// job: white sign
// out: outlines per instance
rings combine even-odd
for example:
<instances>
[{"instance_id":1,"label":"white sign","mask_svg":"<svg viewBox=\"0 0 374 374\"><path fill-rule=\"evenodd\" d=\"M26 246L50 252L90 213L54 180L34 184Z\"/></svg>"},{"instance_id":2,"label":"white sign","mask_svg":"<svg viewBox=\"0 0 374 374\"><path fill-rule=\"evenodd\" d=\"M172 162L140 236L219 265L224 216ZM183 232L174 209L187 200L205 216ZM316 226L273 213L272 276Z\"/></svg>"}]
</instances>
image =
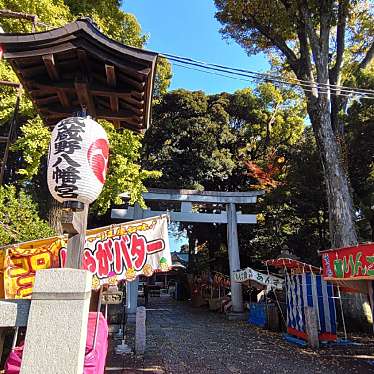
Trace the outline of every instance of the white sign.
<instances>
[{"instance_id":1,"label":"white sign","mask_svg":"<svg viewBox=\"0 0 374 374\"><path fill-rule=\"evenodd\" d=\"M242 270L236 271L233 273L235 282L254 281L262 285L267 286L270 288L282 289L284 282L284 280L278 277L271 275L261 273L248 267Z\"/></svg>"},{"instance_id":2,"label":"white sign","mask_svg":"<svg viewBox=\"0 0 374 374\"><path fill-rule=\"evenodd\" d=\"M109 142L105 131L99 124L88 117L71 117L63 120L58 123L53 130L49 150L47 175L48 185L50 192L55 199L60 202L69 201L77 201L88 204L92 203L99 195L105 182L109 153Z\"/></svg>"}]
</instances>

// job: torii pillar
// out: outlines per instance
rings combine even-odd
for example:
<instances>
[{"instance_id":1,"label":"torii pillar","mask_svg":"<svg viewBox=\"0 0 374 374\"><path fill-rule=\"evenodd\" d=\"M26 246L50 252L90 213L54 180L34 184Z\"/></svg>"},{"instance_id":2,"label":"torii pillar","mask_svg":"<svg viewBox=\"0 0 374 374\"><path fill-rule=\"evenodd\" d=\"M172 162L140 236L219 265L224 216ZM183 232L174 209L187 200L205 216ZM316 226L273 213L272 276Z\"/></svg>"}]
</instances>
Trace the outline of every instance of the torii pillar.
<instances>
[{"instance_id":1,"label":"torii pillar","mask_svg":"<svg viewBox=\"0 0 374 374\"><path fill-rule=\"evenodd\" d=\"M240 261L238 240L236 207L234 203L230 203L226 205L227 217L227 232L228 250L229 262L231 285L231 291L232 309L233 313L243 313L243 306L242 287L241 283L233 281L234 277L233 272L240 269Z\"/></svg>"}]
</instances>

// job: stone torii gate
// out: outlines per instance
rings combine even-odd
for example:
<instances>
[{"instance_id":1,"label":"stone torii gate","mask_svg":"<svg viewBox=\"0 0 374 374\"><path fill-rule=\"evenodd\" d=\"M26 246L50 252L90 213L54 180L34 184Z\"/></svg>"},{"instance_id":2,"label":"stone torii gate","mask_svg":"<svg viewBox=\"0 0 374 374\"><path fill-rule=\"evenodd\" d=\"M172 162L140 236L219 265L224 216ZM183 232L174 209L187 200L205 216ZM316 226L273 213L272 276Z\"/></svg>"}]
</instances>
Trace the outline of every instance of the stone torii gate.
<instances>
[{"instance_id":1,"label":"stone torii gate","mask_svg":"<svg viewBox=\"0 0 374 374\"><path fill-rule=\"evenodd\" d=\"M143 209L137 204L126 209L112 209L111 218L121 220L130 220L148 218L156 215L168 213L172 221L182 222L213 223L227 224L227 235L231 286L232 308L233 313L230 317L240 316L243 312L243 305L241 284L234 281L233 272L240 269L240 262L238 240L237 224L256 224L256 215L252 214L241 214L236 208L237 205L252 204L256 203L258 196L264 193L259 191L237 192L199 191L191 190L149 189L149 192L141 194L145 201L169 202L174 205L180 203L180 211L158 211L147 209ZM226 210L219 213L201 213L193 211L193 204L222 205L226 207ZM130 285L128 289L130 305L128 303L128 314L131 315L135 313L137 302L137 283L134 282L134 287ZM121 197L128 198L128 194L122 194Z\"/></svg>"}]
</instances>

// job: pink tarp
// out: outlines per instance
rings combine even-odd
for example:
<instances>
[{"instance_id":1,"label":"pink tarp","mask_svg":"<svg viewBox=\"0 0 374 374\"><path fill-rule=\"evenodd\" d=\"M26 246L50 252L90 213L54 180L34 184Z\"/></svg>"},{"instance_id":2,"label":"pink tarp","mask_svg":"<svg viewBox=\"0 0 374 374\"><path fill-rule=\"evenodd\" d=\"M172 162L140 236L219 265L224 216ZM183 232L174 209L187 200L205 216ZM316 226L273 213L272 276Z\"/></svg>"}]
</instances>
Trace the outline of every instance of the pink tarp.
<instances>
[{"instance_id":1,"label":"pink tarp","mask_svg":"<svg viewBox=\"0 0 374 374\"><path fill-rule=\"evenodd\" d=\"M99 319L97 331L97 336L95 349L93 349L93 343L95 331L96 316L96 312L89 312L88 327L86 346L86 351L83 374L103 374L105 367L106 357L108 346L108 325L102 313L99 314ZM5 374L17 374L20 372L21 362L23 351L23 342L20 346L15 348L10 354L5 364Z\"/></svg>"}]
</instances>

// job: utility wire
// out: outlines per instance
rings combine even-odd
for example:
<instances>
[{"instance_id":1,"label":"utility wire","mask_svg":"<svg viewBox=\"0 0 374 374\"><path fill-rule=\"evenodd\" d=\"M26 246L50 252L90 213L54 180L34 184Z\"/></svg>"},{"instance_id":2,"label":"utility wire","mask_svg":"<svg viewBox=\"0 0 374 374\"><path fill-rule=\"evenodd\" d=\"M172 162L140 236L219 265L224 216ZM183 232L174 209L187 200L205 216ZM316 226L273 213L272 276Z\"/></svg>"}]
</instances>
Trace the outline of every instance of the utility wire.
<instances>
[{"instance_id":1,"label":"utility wire","mask_svg":"<svg viewBox=\"0 0 374 374\"><path fill-rule=\"evenodd\" d=\"M331 93L332 95L343 96L351 97L353 95L357 95L363 98L374 99L374 91L371 90L370 93L365 94L357 91L353 89L349 90L345 90L334 88L322 87L318 87L317 83L313 82L309 84L294 83L284 80L277 78L279 77L274 78L273 79L271 75L267 75L265 79L262 75L258 76L252 73L245 74L243 73L238 73L223 69L209 67L195 63L186 62L179 60L168 58L173 61L177 61L183 64L195 66L210 70L224 72L230 74L247 77L252 80L261 81L269 81L281 84L296 86L301 86L305 91L310 92L314 92L318 89L319 92L324 93Z\"/></svg>"},{"instance_id":2,"label":"utility wire","mask_svg":"<svg viewBox=\"0 0 374 374\"><path fill-rule=\"evenodd\" d=\"M246 75L241 78L237 77L235 73L227 72L227 74L218 73L213 71L206 70L200 69L196 67L188 66L190 64L183 64L175 62L171 62L175 65L187 69L202 72L208 74L225 77L231 79L244 81L251 82L256 81L254 82L259 82L264 81L264 78ZM360 98L374 99L374 95L372 96L354 92L347 94L347 92L338 92L332 91L331 95L346 97L352 97L352 94L360 96ZM280 82L277 80L267 78L266 80L278 83L291 85L296 86L300 85L296 83L291 83L286 81ZM310 93L316 92L312 88L316 89L316 87L312 85L304 87L302 89L307 92L312 92ZM329 93L328 88L319 88L319 91L323 93ZM243 78L245 77L250 78L248 79ZM241 73L240 76L243 76ZM234 75L227 75L232 74Z\"/></svg>"},{"instance_id":3,"label":"utility wire","mask_svg":"<svg viewBox=\"0 0 374 374\"><path fill-rule=\"evenodd\" d=\"M186 57L179 56L165 53L166 54L161 53L160 56L171 60L183 63L188 64L199 66L208 69L215 68L220 69L217 71L223 71L233 73L243 73L247 76L254 76L262 78L262 79L275 80L279 81L281 83L291 84L293 82L285 81L281 77L267 73L262 73L244 69L235 68L223 65L205 62ZM304 80L300 80L295 78L291 78L294 82L293 84L302 86L304 85L309 86L316 88L320 86L325 88L334 90L339 91L341 90L347 92L357 93L374 94L374 90L370 89L365 89L339 85L334 85L326 83L319 83L312 81Z\"/></svg>"}]
</instances>

